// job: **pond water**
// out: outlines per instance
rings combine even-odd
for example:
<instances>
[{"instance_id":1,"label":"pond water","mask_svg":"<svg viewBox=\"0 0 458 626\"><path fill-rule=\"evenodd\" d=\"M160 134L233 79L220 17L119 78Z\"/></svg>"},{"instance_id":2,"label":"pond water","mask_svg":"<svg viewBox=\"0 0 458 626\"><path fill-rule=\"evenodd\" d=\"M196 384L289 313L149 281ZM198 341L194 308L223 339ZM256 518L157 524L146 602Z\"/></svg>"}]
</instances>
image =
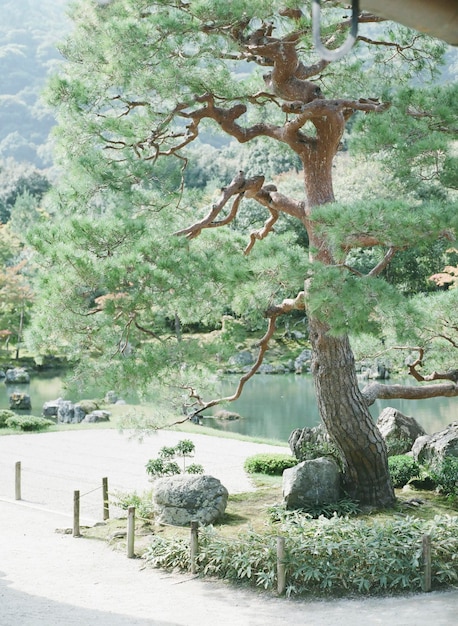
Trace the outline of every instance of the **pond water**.
<instances>
[{"instance_id":1,"label":"pond water","mask_svg":"<svg viewBox=\"0 0 458 626\"><path fill-rule=\"evenodd\" d=\"M229 422L208 418L204 420L205 425L213 428L250 436L286 441L293 429L306 426L311 427L317 425L320 421L316 404L312 380L310 376L297 376L293 375L257 375L249 380L240 399L230 404L228 408L242 415L243 419ZM437 432L458 419L458 398L437 398L428 400L401 400L377 401L370 409L375 420L384 407L391 406L398 409L404 414L414 417L428 433ZM62 397L75 400L79 398L64 392L62 379L59 375L33 377L29 385L7 386L0 382L0 408L8 408L8 395L13 391L22 391L31 395L33 414L39 415L44 402ZM229 395L233 393L237 383L237 377L227 377L221 384L221 395ZM103 393L89 392L84 397L95 397L103 395ZM404 381L396 380L388 383Z\"/></svg>"}]
</instances>

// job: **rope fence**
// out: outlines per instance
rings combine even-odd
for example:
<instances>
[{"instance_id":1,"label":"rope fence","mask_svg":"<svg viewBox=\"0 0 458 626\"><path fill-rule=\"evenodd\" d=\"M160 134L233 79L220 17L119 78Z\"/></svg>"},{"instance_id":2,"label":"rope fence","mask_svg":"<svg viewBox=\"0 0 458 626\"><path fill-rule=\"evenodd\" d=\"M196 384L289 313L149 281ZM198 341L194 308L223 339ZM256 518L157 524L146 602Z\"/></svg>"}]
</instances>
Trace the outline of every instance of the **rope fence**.
<instances>
[{"instance_id":1,"label":"rope fence","mask_svg":"<svg viewBox=\"0 0 458 626\"><path fill-rule=\"evenodd\" d=\"M81 499L88 495L102 489L103 517L104 522L109 519L109 504L108 477L103 477L102 485L81 494L79 490L74 490L73 499L73 537L81 537L80 528L80 507ZM431 562L432 544L430 535L424 534L422 540L422 565L423 569L422 586L424 592L431 592ZM284 537L277 536L277 594L284 595L286 588L286 570L285 547L286 541ZM189 546L190 562L190 574L197 574L197 562L199 551L199 525L197 521L190 521L190 542ZM135 558L135 524L136 510L135 506L129 506L127 520L127 558ZM15 465L15 500L22 500L22 467L19 460Z\"/></svg>"}]
</instances>

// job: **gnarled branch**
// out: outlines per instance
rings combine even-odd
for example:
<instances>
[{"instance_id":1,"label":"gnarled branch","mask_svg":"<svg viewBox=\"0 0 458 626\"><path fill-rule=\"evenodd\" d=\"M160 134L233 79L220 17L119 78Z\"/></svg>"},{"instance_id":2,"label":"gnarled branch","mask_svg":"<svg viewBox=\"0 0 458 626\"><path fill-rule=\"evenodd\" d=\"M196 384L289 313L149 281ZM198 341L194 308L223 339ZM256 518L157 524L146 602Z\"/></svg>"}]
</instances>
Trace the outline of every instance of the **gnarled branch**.
<instances>
[{"instance_id":1,"label":"gnarled branch","mask_svg":"<svg viewBox=\"0 0 458 626\"><path fill-rule=\"evenodd\" d=\"M362 394L366 402L370 407L377 399L425 399L437 397L458 397L458 385L454 383L446 383L421 386L399 385L388 385L374 382L368 385L362 390Z\"/></svg>"}]
</instances>

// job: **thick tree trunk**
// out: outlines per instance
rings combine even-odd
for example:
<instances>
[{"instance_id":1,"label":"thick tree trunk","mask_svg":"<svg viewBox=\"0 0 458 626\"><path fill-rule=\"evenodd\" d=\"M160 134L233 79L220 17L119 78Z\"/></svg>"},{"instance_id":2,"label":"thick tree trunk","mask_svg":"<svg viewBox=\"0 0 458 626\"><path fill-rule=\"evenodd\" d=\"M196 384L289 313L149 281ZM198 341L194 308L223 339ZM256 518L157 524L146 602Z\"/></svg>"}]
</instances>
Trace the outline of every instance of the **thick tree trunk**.
<instances>
[{"instance_id":1,"label":"thick tree trunk","mask_svg":"<svg viewBox=\"0 0 458 626\"><path fill-rule=\"evenodd\" d=\"M316 319L309 317L310 338L314 353L312 365L317 401L320 415L331 439L340 451L344 461L344 485L348 494L362 505L380 508L392 506L396 501L388 470L386 446L380 432L374 423L368 409L368 405L359 389L352 350L347 336L337 338L329 335L327 326ZM305 188L308 202L307 214L312 220L305 222L311 246L311 258L327 264L335 263L326 240L316 233L313 223L313 214L315 208L334 200L332 181L332 164L344 127L343 116L330 116L326 119L314 121L317 131L317 142L313 149L306 150L303 155Z\"/></svg>"},{"instance_id":2,"label":"thick tree trunk","mask_svg":"<svg viewBox=\"0 0 458 626\"><path fill-rule=\"evenodd\" d=\"M380 432L374 423L358 385L353 354L347 337L333 337L328 334L326 326L314 319L309 319L310 337L313 348L312 374L313 373L319 412L331 439L341 453L345 464L344 485L348 494L362 505L385 508L394 505L395 497L388 472L386 447Z\"/></svg>"}]
</instances>

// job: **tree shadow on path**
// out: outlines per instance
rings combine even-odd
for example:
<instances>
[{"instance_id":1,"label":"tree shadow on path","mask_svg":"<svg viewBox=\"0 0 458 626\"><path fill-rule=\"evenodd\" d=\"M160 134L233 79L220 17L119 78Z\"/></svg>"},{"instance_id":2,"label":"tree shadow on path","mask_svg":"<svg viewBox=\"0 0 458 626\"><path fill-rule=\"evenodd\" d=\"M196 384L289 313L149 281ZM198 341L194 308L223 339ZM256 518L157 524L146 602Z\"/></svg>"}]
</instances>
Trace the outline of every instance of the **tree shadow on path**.
<instances>
[{"instance_id":1,"label":"tree shadow on path","mask_svg":"<svg viewBox=\"0 0 458 626\"><path fill-rule=\"evenodd\" d=\"M51 600L47 598L32 595L10 588L10 582L0 570L0 625L5 626L47 626L60 624L67 626L183 626L186 625L168 621L156 620L152 618L143 618L84 608Z\"/></svg>"}]
</instances>

